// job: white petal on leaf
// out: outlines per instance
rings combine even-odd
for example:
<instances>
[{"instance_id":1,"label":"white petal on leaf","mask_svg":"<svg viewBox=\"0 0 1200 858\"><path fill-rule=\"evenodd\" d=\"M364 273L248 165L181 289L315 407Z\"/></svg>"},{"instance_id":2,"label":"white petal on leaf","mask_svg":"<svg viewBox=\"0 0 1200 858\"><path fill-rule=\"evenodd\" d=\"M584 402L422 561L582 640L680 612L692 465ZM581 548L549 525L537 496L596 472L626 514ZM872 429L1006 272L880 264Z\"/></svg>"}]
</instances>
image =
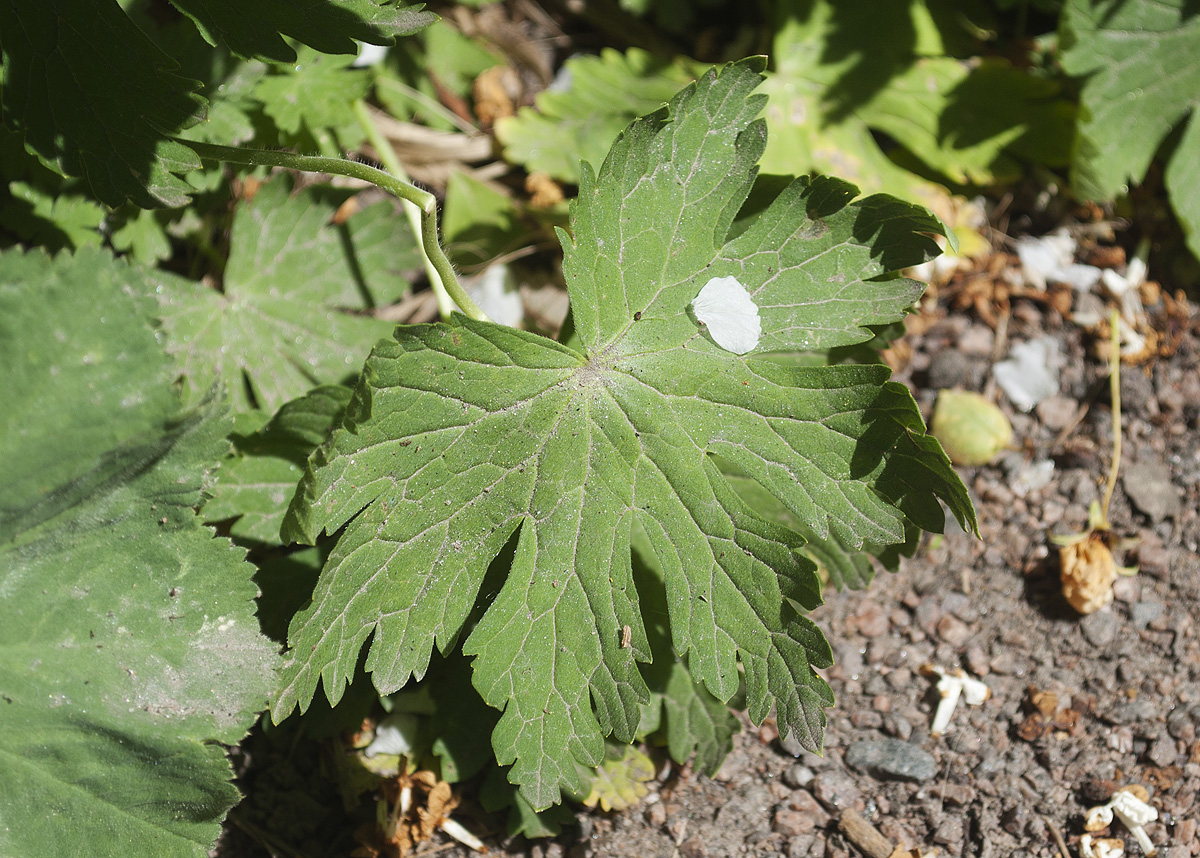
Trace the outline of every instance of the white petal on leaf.
<instances>
[{"instance_id":1,"label":"white petal on leaf","mask_svg":"<svg viewBox=\"0 0 1200 858\"><path fill-rule=\"evenodd\" d=\"M738 354L745 354L756 348L761 334L761 324L758 308L745 288L735 277L728 276L709 279L692 303L692 308L697 320L706 325L712 338L720 347Z\"/></svg>"}]
</instances>

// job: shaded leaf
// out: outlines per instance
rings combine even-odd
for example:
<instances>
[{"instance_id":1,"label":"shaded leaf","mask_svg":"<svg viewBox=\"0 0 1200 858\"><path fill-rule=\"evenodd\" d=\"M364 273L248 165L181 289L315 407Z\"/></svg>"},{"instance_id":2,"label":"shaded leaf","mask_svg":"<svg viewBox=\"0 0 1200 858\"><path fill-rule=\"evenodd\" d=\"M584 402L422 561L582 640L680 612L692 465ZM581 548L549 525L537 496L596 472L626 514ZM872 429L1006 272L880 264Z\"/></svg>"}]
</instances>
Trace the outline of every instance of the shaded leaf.
<instances>
[{"instance_id":1,"label":"shaded leaf","mask_svg":"<svg viewBox=\"0 0 1200 858\"><path fill-rule=\"evenodd\" d=\"M0 3L0 105L4 123L23 135L26 147L50 167L63 175L84 177L98 199L114 208L129 200L144 208L185 204L190 188L177 174L200 167L200 161L191 150L166 138L192 122L203 109L203 100L194 92L196 84L174 74L177 64L157 47L130 21L117 3L65 0L59 3Z\"/></svg>"},{"instance_id":2,"label":"shaded leaf","mask_svg":"<svg viewBox=\"0 0 1200 858\"><path fill-rule=\"evenodd\" d=\"M1062 65L1066 73L1087 77L1080 94L1080 124L1072 168L1072 183L1080 196L1104 201L1126 192L1130 184L1142 181L1154 157L1172 132L1183 129L1166 166L1165 181L1172 205L1180 219L1192 250L1200 256L1200 152L1200 135L1194 115L1200 92L1200 20L1186 0L1067 0L1061 22Z\"/></svg>"},{"instance_id":3,"label":"shaded leaf","mask_svg":"<svg viewBox=\"0 0 1200 858\"><path fill-rule=\"evenodd\" d=\"M317 385L342 382L357 371L371 344L394 326L363 313L377 302L395 299L408 287L401 274L419 264L414 242L403 218L387 203L376 204L341 223L330 223L341 198L319 188L309 188L292 196L289 178L281 176L264 185L252 201L242 203L235 217L223 292L175 280L164 281L163 315L171 350L178 355L192 389L207 390L215 374L227 382L239 409L254 404L272 411Z\"/></svg>"},{"instance_id":4,"label":"shaded leaf","mask_svg":"<svg viewBox=\"0 0 1200 858\"><path fill-rule=\"evenodd\" d=\"M536 110L522 107L516 116L497 121L496 135L505 147L505 157L533 171L542 171L561 181L579 183L579 161L600 165L615 136L633 119L665 105L680 88L695 78L701 67L683 59L668 61L636 48L623 53L607 48L598 56L578 56L565 62L559 84L537 95Z\"/></svg>"},{"instance_id":5,"label":"shaded leaf","mask_svg":"<svg viewBox=\"0 0 1200 858\"><path fill-rule=\"evenodd\" d=\"M223 42L234 52L245 57L257 57L288 63L296 60L296 53L283 37L293 38L321 52L331 54L354 54L359 50L355 40L382 45L394 44L396 37L412 34L433 23L437 16L422 10L423 4L408 5L398 2L379 2L375 0L308 0L298 3L287 0L258 0L250 4L226 0L172 0L173 5L192 19L213 46Z\"/></svg>"},{"instance_id":6,"label":"shaded leaf","mask_svg":"<svg viewBox=\"0 0 1200 858\"><path fill-rule=\"evenodd\" d=\"M344 409L350 397L349 387L325 386L315 389L299 399L286 403L267 425L252 435L235 439L236 453L223 463L210 499L203 512L208 521L236 519L229 527L232 536L269 543L277 542L281 523L309 455L324 439Z\"/></svg>"},{"instance_id":7,"label":"shaded leaf","mask_svg":"<svg viewBox=\"0 0 1200 858\"><path fill-rule=\"evenodd\" d=\"M254 614L252 568L226 539L214 538L193 512L226 446L227 422L214 404L182 414L171 385L171 365L154 337L152 287L132 269L98 251L49 258L39 253L0 256L0 383L7 395L0 429L0 600L6 620L0 628L0 748L6 774L0 781L0 852L7 855L76 854L83 842L90 856L206 856L225 813L239 798L221 745L238 742L265 704L277 659L274 645L260 634Z\"/></svg>"}]
</instances>

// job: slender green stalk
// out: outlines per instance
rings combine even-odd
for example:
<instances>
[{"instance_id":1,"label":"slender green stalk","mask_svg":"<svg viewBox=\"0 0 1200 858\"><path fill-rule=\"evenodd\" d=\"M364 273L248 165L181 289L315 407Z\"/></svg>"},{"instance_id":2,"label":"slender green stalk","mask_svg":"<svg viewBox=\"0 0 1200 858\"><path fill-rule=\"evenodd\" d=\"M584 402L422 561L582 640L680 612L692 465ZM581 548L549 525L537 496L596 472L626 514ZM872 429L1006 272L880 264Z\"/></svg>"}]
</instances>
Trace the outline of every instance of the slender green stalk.
<instances>
[{"instance_id":1,"label":"slender green stalk","mask_svg":"<svg viewBox=\"0 0 1200 858\"><path fill-rule=\"evenodd\" d=\"M363 99L357 99L352 104L352 108L359 123L366 133L368 140L375 149L384 165L393 176L403 181L410 180L393 148L371 117ZM439 312L443 320L448 319L454 308L454 303L447 292L440 276L430 259L426 256L425 263L426 274L437 300ZM413 203L403 199L402 204L414 234L421 235L421 209Z\"/></svg>"},{"instance_id":2,"label":"slender green stalk","mask_svg":"<svg viewBox=\"0 0 1200 858\"><path fill-rule=\"evenodd\" d=\"M1107 527L1110 504L1115 488L1122 452L1122 430L1120 384L1120 339L1118 311L1114 309L1110 316L1111 337L1110 342L1110 395L1112 415L1113 454L1101 511L1102 521Z\"/></svg>"},{"instance_id":3,"label":"slender green stalk","mask_svg":"<svg viewBox=\"0 0 1200 858\"><path fill-rule=\"evenodd\" d=\"M271 166L310 172L321 172L354 178L371 183L418 207L421 212L420 239L426 258L440 277L445 289L464 314L476 320L487 321L487 317L460 285L449 261L440 245L437 226L436 201L433 195L381 170L357 162L336 158L302 155L280 151L231 147L185 140L179 140L192 149L202 158L254 166Z\"/></svg>"}]
</instances>

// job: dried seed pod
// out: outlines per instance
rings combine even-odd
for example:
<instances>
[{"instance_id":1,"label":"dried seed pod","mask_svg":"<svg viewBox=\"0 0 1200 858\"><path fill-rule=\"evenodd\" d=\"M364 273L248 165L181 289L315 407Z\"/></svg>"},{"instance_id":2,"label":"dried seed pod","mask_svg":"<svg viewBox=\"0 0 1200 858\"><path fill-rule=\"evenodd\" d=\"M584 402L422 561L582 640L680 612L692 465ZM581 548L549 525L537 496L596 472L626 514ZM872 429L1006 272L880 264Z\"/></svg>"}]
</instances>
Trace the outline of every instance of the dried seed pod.
<instances>
[{"instance_id":1,"label":"dried seed pod","mask_svg":"<svg viewBox=\"0 0 1200 858\"><path fill-rule=\"evenodd\" d=\"M1116 564L1108 543L1108 530L1092 530L1080 541L1060 547L1061 579L1064 597L1079 614L1091 614L1113 601L1113 584L1118 574Z\"/></svg>"}]
</instances>

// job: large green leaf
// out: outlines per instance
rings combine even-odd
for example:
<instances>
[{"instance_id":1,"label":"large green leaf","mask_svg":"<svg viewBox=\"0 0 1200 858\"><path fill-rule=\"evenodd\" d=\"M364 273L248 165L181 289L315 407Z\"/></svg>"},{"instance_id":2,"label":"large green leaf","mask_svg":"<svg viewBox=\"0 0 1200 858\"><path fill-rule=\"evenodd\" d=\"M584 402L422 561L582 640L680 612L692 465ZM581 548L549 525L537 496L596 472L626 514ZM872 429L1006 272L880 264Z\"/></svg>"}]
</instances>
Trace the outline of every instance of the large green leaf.
<instances>
[{"instance_id":1,"label":"large green leaf","mask_svg":"<svg viewBox=\"0 0 1200 858\"><path fill-rule=\"evenodd\" d=\"M1186 0L1069 0L1064 9L1061 27L1063 69L1072 75L1088 76L1080 94L1081 113L1071 181L1081 196L1104 201L1126 192L1129 184L1142 181L1155 155L1173 130L1183 128L1166 168L1165 183L1192 250L1200 256L1200 128L1193 114L1200 101L1200 19Z\"/></svg>"},{"instance_id":2,"label":"large green leaf","mask_svg":"<svg viewBox=\"0 0 1200 858\"><path fill-rule=\"evenodd\" d=\"M284 525L284 537L307 541L345 526L307 609L294 619L275 718L309 704L321 679L331 700L340 697L364 643L371 640L366 667L380 691L395 690L426 671L433 645L447 652L463 632L489 562L519 528L512 570L462 647L474 660L474 683L488 704L503 710L492 748L531 804L540 809L580 786L576 764L598 765L607 733L629 742L648 694L635 662L651 657L630 570L630 528L640 523L663 570L673 646L696 679L721 701L737 692L743 664L749 714L759 721L775 706L781 729L816 749L832 694L812 668L829 664L830 649L815 626L792 606L816 607L820 584L796 534L751 513L708 456L717 453L760 482L819 533L837 532L854 544L901 542L911 524L936 531L944 522L939 496L968 527L974 518L965 490L923 424L907 388L888 382L884 366L793 368L723 350L687 310L710 277L737 276L762 312L760 349L827 348L871 339L865 326L900 318L921 289L905 280L867 281L934 255L940 223L918 208L881 196L850 203L855 189L835 180L796 180L732 242L725 237L753 182L765 139L757 59L707 73L661 111L636 122L617 140L597 178L585 165L564 264L580 350L525 332L459 318L450 324L401 327L371 354L341 427L313 456Z\"/></svg>"},{"instance_id":3,"label":"large green leaf","mask_svg":"<svg viewBox=\"0 0 1200 858\"><path fill-rule=\"evenodd\" d=\"M23 135L26 147L48 166L64 175L83 176L101 201L115 207L130 199L141 207L178 206L187 202L189 186L175 174L200 167L200 159L189 149L166 138L194 120L203 108L203 100L194 94L196 84L173 74L178 65L150 41L112 0L64 0L54 3L0 3L0 107L5 125Z\"/></svg>"},{"instance_id":4,"label":"large green leaf","mask_svg":"<svg viewBox=\"0 0 1200 858\"><path fill-rule=\"evenodd\" d=\"M714 775L732 748L732 738L740 729L740 723L726 704L712 696L690 674L683 659L673 653L663 570L652 549L642 528L636 528L631 535L632 562L640 609L643 617L652 661L640 667L649 692L648 704L644 707L639 732L665 743L672 759L682 766L692 759L695 770Z\"/></svg>"},{"instance_id":5,"label":"large green leaf","mask_svg":"<svg viewBox=\"0 0 1200 858\"><path fill-rule=\"evenodd\" d=\"M266 701L278 657L255 620L253 569L227 540L214 538L193 512L226 445L227 422L213 405L182 415L171 385L171 366L154 336L152 288L134 270L95 250L51 259L40 253L0 255L0 385L6 393L0 435L0 594L4 622L0 627L0 854L12 855L179 856L206 856L224 814L238 799L221 743L237 743Z\"/></svg>"},{"instance_id":6,"label":"large green leaf","mask_svg":"<svg viewBox=\"0 0 1200 858\"><path fill-rule=\"evenodd\" d=\"M956 183L993 183L1018 177L1018 158L1048 164L1065 164L1072 119L1071 109L1054 83L1036 78L997 59L957 60L956 53L978 49L955 38L963 13L956 5L929 0L887 4L836 3L829 0L778 3L771 61L774 68L763 90L770 96L765 115L772 136L762 161L765 173L823 172L847 178L866 192L885 192L915 200L945 213L947 190L897 164L881 146L873 132L883 132L923 163L923 168Z\"/></svg>"},{"instance_id":7,"label":"large green leaf","mask_svg":"<svg viewBox=\"0 0 1200 858\"><path fill-rule=\"evenodd\" d=\"M310 188L293 195L286 175L266 183L252 200L242 204L235 217L223 292L174 280L164 283L163 313L171 350L178 355L191 384L200 391L207 390L215 373L227 381L240 408L252 402L269 411L305 394L313 385L341 382L356 372L374 341L390 332L393 324L364 314L370 306L398 298L409 284L399 275L420 265L411 231L389 203L376 204L341 223L331 221L342 198L322 188Z\"/></svg>"}]
</instances>

